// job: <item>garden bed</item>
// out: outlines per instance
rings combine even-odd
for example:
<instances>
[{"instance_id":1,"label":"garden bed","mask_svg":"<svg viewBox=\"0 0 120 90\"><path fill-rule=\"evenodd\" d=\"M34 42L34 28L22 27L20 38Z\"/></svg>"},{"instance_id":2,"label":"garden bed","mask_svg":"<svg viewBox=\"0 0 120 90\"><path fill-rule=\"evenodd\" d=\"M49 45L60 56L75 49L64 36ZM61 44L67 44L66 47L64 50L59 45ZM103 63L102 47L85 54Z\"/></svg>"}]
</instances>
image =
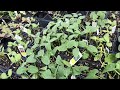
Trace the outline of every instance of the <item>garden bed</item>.
<instances>
[{"instance_id":1,"label":"garden bed","mask_svg":"<svg viewBox=\"0 0 120 90\"><path fill-rule=\"evenodd\" d=\"M78 12L70 11L26 11L28 12L20 11L21 12L5 11L6 12L1 11L0 13L1 17L0 21L1 25L0 34L1 45L0 66L1 79L8 79L6 78L15 79L70 79L74 78L79 79L119 79L120 71L120 61L119 63L120 56L119 43L118 37L120 36L119 25L120 20L119 15L119 11L107 11L109 12L101 11L76 11ZM19 45L22 45L26 53L27 54L19 52ZM70 63L73 56L77 61L73 65ZM76 59L78 56L80 56L78 60Z\"/></svg>"}]
</instances>

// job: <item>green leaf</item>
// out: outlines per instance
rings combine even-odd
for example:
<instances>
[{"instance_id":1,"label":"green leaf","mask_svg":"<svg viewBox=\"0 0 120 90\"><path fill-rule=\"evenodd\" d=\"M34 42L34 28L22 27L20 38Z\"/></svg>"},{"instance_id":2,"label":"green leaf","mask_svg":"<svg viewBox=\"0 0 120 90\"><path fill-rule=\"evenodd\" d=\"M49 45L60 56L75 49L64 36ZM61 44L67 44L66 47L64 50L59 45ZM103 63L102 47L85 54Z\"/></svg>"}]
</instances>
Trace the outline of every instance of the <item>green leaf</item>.
<instances>
[{"instance_id":1,"label":"green leaf","mask_svg":"<svg viewBox=\"0 0 120 90\"><path fill-rule=\"evenodd\" d=\"M108 64L103 71L103 73L111 71L114 71L116 68L116 64L114 63L110 63L112 64Z\"/></svg>"},{"instance_id":2,"label":"green leaf","mask_svg":"<svg viewBox=\"0 0 120 90\"><path fill-rule=\"evenodd\" d=\"M65 16L64 14L64 18L69 17L74 17L70 14L66 14Z\"/></svg>"},{"instance_id":3,"label":"green leaf","mask_svg":"<svg viewBox=\"0 0 120 90\"><path fill-rule=\"evenodd\" d=\"M82 68L79 66L74 66L73 68L72 66L73 73L71 74L76 75L80 75L81 73L80 69Z\"/></svg>"},{"instance_id":4,"label":"green leaf","mask_svg":"<svg viewBox=\"0 0 120 90\"><path fill-rule=\"evenodd\" d=\"M78 46L78 42L74 40L70 40L72 41L68 41L67 44L67 48L72 48L73 46L77 47Z\"/></svg>"},{"instance_id":5,"label":"green leaf","mask_svg":"<svg viewBox=\"0 0 120 90\"><path fill-rule=\"evenodd\" d=\"M97 20L98 17L96 13L95 12L91 12L90 14L90 18L94 19L93 20L93 21Z\"/></svg>"},{"instance_id":6,"label":"green leaf","mask_svg":"<svg viewBox=\"0 0 120 90\"><path fill-rule=\"evenodd\" d=\"M21 55L20 54L16 54L15 57L16 62L21 60Z\"/></svg>"},{"instance_id":7,"label":"green leaf","mask_svg":"<svg viewBox=\"0 0 120 90\"><path fill-rule=\"evenodd\" d=\"M102 55L101 54L97 54L96 56L95 54L94 61L97 61L101 59L102 57Z\"/></svg>"},{"instance_id":8,"label":"green leaf","mask_svg":"<svg viewBox=\"0 0 120 90\"><path fill-rule=\"evenodd\" d=\"M9 57L12 63L15 63L16 61L14 57Z\"/></svg>"},{"instance_id":9,"label":"green leaf","mask_svg":"<svg viewBox=\"0 0 120 90\"><path fill-rule=\"evenodd\" d=\"M65 68L64 73L64 74L67 78L71 73L71 68Z\"/></svg>"},{"instance_id":10,"label":"green leaf","mask_svg":"<svg viewBox=\"0 0 120 90\"><path fill-rule=\"evenodd\" d=\"M49 42L53 42L59 38L52 38L52 40L51 38Z\"/></svg>"},{"instance_id":11,"label":"green leaf","mask_svg":"<svg viewBox=\"0 0 120 90\"><path fill-rule=\"evenodd\" d=\"M19 67L17 70L17 74L21 74L25 73L27 69L24 67Z\"/></svg>"},{"instance_id":12,"label":"green leaf","mask_svg":"<svg viewBox=\"0 0 120 90\"><path fill-rule=\"evenodd\" d=\"M74 33L73 30L74 29L69 29L69 28L65 30L68 32Z\"/></svg>"},{"instance_id":13,"label":"green leaf","mask_svg":"<svg viewBox=\"0 0 120 90\"><path fill-rule=\"evenodd\" d=\"M37 57L41 56L44 56L44 50L40 50L37 55L39 56Z\"/></svg>"},{"instance_id":14,"label":"green leaf","mask_svg":"<svg viewBox=\"0 0 120 90\"><path fill-rule=\"evenodd\" d=\"M97 15L100 16L100 19L104 19L105 17L105 13L103 11L99 11L98 10Z\"/></svg>"},{"instance_id":15,"label":"green leaf","mask_svg":"<svg viewBox=\"0 0 120 90\"><path fill-rule=\"evenodd\" d=\"M38 27L38 25L34 23L30 25L32 25L32 28L34 28Z\"/></svg>"},{"instance_id":16,"label":"green leaf","mask_svg":"<svg viewBox=\"0 0 120 90\"><path fill-rule=\"evenodd\" d=\"M120 43L120 37L119 35L118 40Z\"/></svg>"},{"instance_id":17,"label":"green leaf","mask_svg":"<svg viewBox=\"0 0 120 90\"><path fill-rule=\"evenodd\" d=\"M86 17L84 16L80 16L79 19L84 19Z\"/></svg>"},{"instance_id":18,"label":"green leaf","mask_svg":"<svg viewBox=\"0 0 120 90\"><path fill-rule=\"evenodd\" d=\"M69 67L71 67L70 63L68 61L64 60L62 60L63 64Z\"/></svg>"},{"instance_id":19,"label":"green leaf","mask_svg":"<svg viewBox=\"0 0 120 90\"><path fill-rule=\"evenodd\" d=\"M47 70L47 66L43 66L45 67L39 68L42 70Z\"/></svg>"},{"instance_id":20,"label":"green leaf","mask_svg":"<svg viewBox=\"0 0 120 90\"><path fill-rule=\"evenodd\" d=\"M89 69L89 67L85 66L80 66L80 71L85 71Z\"/></svg>"},{"instance_id":21,"label":"green leaf","mask_svg":"<svg viewBox=\"0 0 120 90\"><path fill-rule=\"evenodd\" d=\"M38 68L35 66L32 65L28 66L28 72L32 74L34 74L38 72Z\"/></svg>"},{"instance_id":22,"label":"green leaf","mask_svg":"<svg viewBox=\"0 0 120 90\"><path fill-rule=\"evenodd\" d=\"M90 46L87 46L87 50L91 52L91 53L95 52L93 53L98 53L98 51L96 47L92 45L88 45Z\"/></svg>"},{"instance_id":23,"label":"green leaf","mask_svg":"<svg viewBox=\"0 0 120 90\"><path fill-rule=\"evenodd\" d=\"M91 36L93 37L91 37L89 38L95 41L99 38L95 36Z\"/></svg>"},{"instance_id":24,"label":"green leaf","mask_svg":"<svg viewBox=\"0 0 120 90\"><path fill-rule=\"evenodd\" d=\"M83 54L82 59L87 59L89 56L89 54L85 51L81 54Z\"/></svg>"},{"instance_id":25,"label":"green leaf","mask_svg":"<svg viewBox=\"0 0 120 90\"><path fill-rule=\"evenodd\" d=\"M49 69L47 70L42 72L41 74L42 78L47 79L54 79L50 70Z\"/></svg>"},{"instance_id":26,"label":"green leaf","mask_svg":"<svg viewBox=\"0 0 120 90\"><path fill-rule=\"evenodd\" d=\"M116 64L116 69L120 70L120 62L119 60Z\"/></svg>"},{"instance_id":27,"label":"green leaf","mask_svg":"<svg viewBox=\"0 0 120 90\"><path fill-rule=\"evenodd\" d=\"M107 32L103 37L105 41L109 43L110 41L109 34Z\"/></svg>"},{"instance_id":28,"label":"green leaf","mask_svg":"<svg viewBox=\"0 0 120 90\"><path fill-rule=\"evenodd\" d=\"M50 51L51 49L51 43L46 43L45 45L46 49Z\"/></svg>"},{"instance_id":29,"label":"green leaf","mask_svg":"<svg viewBox=\"0 0 120 90\"><path fill-rule=\"evenodd\" d=\"M62 51L66 51L67 49L67 48L66 44L63 44L57 48L59 49L57 50Z\"/></svg>"},{"instance_id":30,"label":"green leaf","mask_svg":"<svg viewBox=\"0 0 120 90\"><path fill-rule=\"evenodd\" d=\"M49 65L50 63L50 59L48 55L44 55L41 60L45 65Z\"/></svg>"},{"instance_id":31,"label":"green leaf","mask_svg":"<svg viewBox=\"0 0 120 90\"><path fill-rule=\"evenodd\" d=\"M27 56L28 55L32 55L33 54L33 50L28 48L26 51Z\"/></svg>"},{"instance_id":32,"label":"green leaf","mask_svg":"<svg viewBox=\"0 0 120 90\"><path fill-rule=\"evenodd\" d=\"M120 52L116 54L116 58L120 58Z\"/></svg>"},{"instance_id":33,"label":"green leaf","mask_svg":"<svg viewBox=\"0 0 120 90\"><path fill-rule=\"evenodd\" d=\"M80 48L74 48L72 52L74 56L74 57L78 57L80 52L79 49Z\"/></svg>"},{"instance_id":34,"label":"green leaf","mask_svg":"<svg viewBox=\"0 0 120 90\"><path fill-rule=\"evenodd\" d=\"M25 75L21 75L22 79L29 79L29 76Z\"/></svg>"},{"instance_id":35,"label":"green leaf","mask_svg":"<svg viewBox=\"0 0 120 90\"><path fill-rule=\"evenodd\" d=\"M40 38L35 38L35 40L34 40L36 44L39 44Z\"/></svg>"},{"instance_id":36,"label":"green leaf","mask_svg":"<svg viewBox=\"0 0 120 90\"><path fill-rule=\"evenodd\" d=\"M8 72L8 73L9 78L12 74L12 69L9 69Z\"/></svg>"},{"instance_id":37,"label":"green leaf","mask_svg":"<svg viewBox=\"0 0 120 90\"><path fill-rule=\"evenodd\" d=\"M64 66L59 66L57 72L57 79L61 79L59 78L64 76L64 68L65 70Z\"/></svg>"},{"instance_id":38,"label":"green leaf","mask_svg":"<svg viewBox=\"0 0 120 90\"><path fill-rule=\"evenodd\" d=\"M76 34L72 34L74 35L71 35L67 38L70 40L75 37L75 38L79 35Z\"/></svg>"},{"instance_id":39,"label":"green leaf","mask_svg":"<svg viewBox=\"0 0 120 90\"><path fill-rule=\"evenodd\" d=\"M106 44L108 47L112 47L112 43L111 42L107 42Z\"/></svg>"},{"instance_id":40,"label":"green leaf","mask_svg":"<svg viewBox=\"0 0 120 90\"><path fill-rule=\"evenodd\" d=\"M1 75L1 79L7 79L9 77L5 74L7 73L2 73Z\"/></svg>"},{"instance_id":41,"label":"green leaf","mask_svg":"<svg viewBox=\"0 0 120 90\"><path fill-rule=\"evenodd\" d=\"M31 63L35 63L36 61L35 57L34 59L34 54L30 55L27 59L26 62Z\"/></svg>"},{"instance_id":42,"label":"green leaf","mask_svg":"<svg viewBox=\"0 0 120 90\"><path fill-rule=\"evenodd\" d=\"M87 45L85 41L79 41L79 46L82 47L86 47Z\"/></svg>"},{"instance_id":43,"label":"green leaf","mask_svg":"<svg viewBox=\"0 0 120 90\"><path fill-rule=\"evenodd\" d=\"M56 64L61 65L63 65L61 56L59 54L56 59Z\"/></svg>"},{"instance_id":44,"label":"green leaf","mask_svg":"<svg viewBox=\"0 0 120 90\"><path fill-rule=\"evenodd\" d=\"M55 73L56 69L56 65L53 63L49 64L48 66L52 73Z\"/></svg>"},{"instance_id":45,"label":"green leaf","mask_svg":"<svg viewBox=\"0 0 120 90\"><path fill-rule=\"evenodd\" d=\"M120 46L119 44L118 49L120 52Z\"/></svg>"},{"instance_id":46,"label":"green leaf","mask_svg":"<svg viewBox=\"0 0 120 90\"><path fill-rule=\"evenodd\" d=\"M112 62L116 60L115 54L110 54L106 56L105 57L105 62L109 63L107 64L114 63Z\"/></svg>"},{"instance_id":47,"label":"green leaf","mask_svg":"<svg viewBox=\"0 0 120 90\"><path fill-rule=\"evenodd\" d=\"M32 79L38 79L38 75L37 74L33 74L31 78Z\"/></svg>"},{"instance_id":48,"label":"green leaf","mask_svg":"<svg viewBox=\"0 0 120 90\"><path fill-rule=\"evenodd\" d=\"M92 71L91 69L89 73L88 73L86 78L84 79L98 79L98 76L96 75L98 72L98 70L97 69L93 69Z\"/></svg>"}]
</instances>

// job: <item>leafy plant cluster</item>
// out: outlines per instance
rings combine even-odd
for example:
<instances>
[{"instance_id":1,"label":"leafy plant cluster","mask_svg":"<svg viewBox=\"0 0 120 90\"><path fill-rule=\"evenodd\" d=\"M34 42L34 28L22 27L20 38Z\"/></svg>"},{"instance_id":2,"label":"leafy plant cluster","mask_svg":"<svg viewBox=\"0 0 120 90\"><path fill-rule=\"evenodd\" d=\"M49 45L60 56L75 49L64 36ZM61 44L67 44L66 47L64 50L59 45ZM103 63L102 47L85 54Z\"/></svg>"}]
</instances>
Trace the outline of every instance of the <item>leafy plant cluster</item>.
<instances>
[{"instance_id":1,"label":"leafy plant cluster","mask_svg":"<svg viewBox=\"0 0 120 90\"><path fill-rule=\"evenodd\" d=\"M117 75L119 79L120 63L119 61L116 62L117 58L119 58L120 54L120 53L114 54L109 52L112 50L112 38L114 33L114 29L117 24L116 25L116 20L111 20L107 18L106 17L106 11L93 11L89 13L91 14L83 15L79 13L66 14L63 16L57 16L54 21L51 21L47 26L47 27L41 30L39 26L39 22L37 25L35 22L30 21L35 19L33 18L29 19L25 22L29 22L27 24L19 23L20 24L16 24L20 27L13 31L11 31L8 27L7 25L1 24L2 28L3 26L2 33L3 33L11 35L15 40L14 42L9 42L8 45L7 52L4 52L5 55L6 53L9 59L10 59L11 63L20 64L20 65L16 71L17 74L22 76L20 77L23 79L36 79L40 78L47 79L65 79L72 78L70 79L76 78L80 76L85 79L106 79L105 75L108 74L109 78L113 78ZM82 61L99 62L101 66L93 68L92 69L89 65L85 65L80 63ZM26 57L22 57L17 48L18 45L22 45L25 49L27 55ZM78 57L79 53L83 56L82 57L75 65L71 66L69 62L74 57ZM11 68L8 72L8 75L4 73L0 74L3 79L8 77L9 76L11 76ZM9 26L12 27L17 28L15 23L9 23ZM12 20L16 20L12 17L9 11L10 18L11 16ZM20 13L25 14L25 11ZM119 42L120 42L120 38L118 37ZM115 18L114 14L112 18ZM112 75L110 74L113 73Z\"/></svg>"}]
</instances>

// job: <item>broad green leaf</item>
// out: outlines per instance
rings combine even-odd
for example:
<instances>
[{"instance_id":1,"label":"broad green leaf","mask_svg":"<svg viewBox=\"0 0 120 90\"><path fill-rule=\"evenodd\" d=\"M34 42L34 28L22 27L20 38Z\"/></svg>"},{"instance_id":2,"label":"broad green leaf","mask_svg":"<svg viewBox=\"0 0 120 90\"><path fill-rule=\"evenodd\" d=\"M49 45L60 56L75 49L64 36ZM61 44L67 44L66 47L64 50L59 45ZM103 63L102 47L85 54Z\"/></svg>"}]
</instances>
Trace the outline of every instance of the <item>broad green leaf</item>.
<instances>
[{"instance_id":1,"label":"broad green leaf","mask_svg":"<svg viewBox=\"0 0 120 90\"><path fill-rule=\"evenodd\" d=\"M113 63L116 59L115 54L110 54L106 56L105 57L105 62L109 63L107 64Z\"/></svg>"},{"instance_id":2,"label":"broad green leaf","mask_svg":"<svg viewBox=\"0 0 120 90\"><path fill-rule=\"evenodd\" d=\"M87 59L89 57L89 53L87 53L86 51L81 54L83 54L82 59Z\"/></svg>"},{"instance_id":3,"label":"broad green leaf","mask_svg":"<svg viewBox=\"0 0 120 90\"><path fill-rule=\"evenodd\" d=\"M120 58L120 53L117 53L116 56L116 58Z\"/></svg>"},{"instance_id":4,"label":"broad green leaf","mask_svg":"<svg viewBox=\"0 0 120 90\"><path fill-rule=\"evenodd\" d=\"M91 37L89 38L95 41L99 38L95 36L91 36L93 37Z\"/></svg>"},{"instance_id":5,"label":"broad green leaf","mask_svg":"<svg viewBox=\"0 0 120 90\"><path fill-rule=\"evenodd\" d=\"M21 75L22 79L29 79L29 76L25 75Z\"/></svg>"},{"instance_id":6,"label":"broad green leaf","mask_svg":"<svg viewBox=\"0 0 120 90\"><path fill-rule=\"evenodd\" d=\"M57 72L57 79L61 79L59 78L64 76L64 68L65 70L64 66L59 66Z\"/></svg>"},{"instance_id":7,"label":"broad green leaf","mask_svg":"<svg viewBox=\"0 0 120 90\"><path fill-rule=\"evenodd\" d=\"M81 73L80 69L82 68L79 66L75 66L73 67L72 68L73 72L71 73L74 75L80 75Z\"/></svg>"},{"instance_id":8,"label":"broad green leaf","mask_svg":"<svg viewBox=\"0 0 120 90\"><path fill-rule=\"evenodd\" d=\"M116 69L120 70L120 62L119 60L116 64Z\"/></svg>"},{"instance_id":9,"label":"broad green leaf","mask_svg":"<svg viewBox=\"0 0 120 90\"><path fill-rule=\"evenodd\" d=\"M71 35L67 38L70 40L75 37L76 39L77 35L78 34L75 34Z\"/></svg>"},{"instance_id":10,"label":"broad green leaf","mask_svg":"<svg viewBox=\"0 0 120 90\"><path fill-rule=\"evenodd\" d=\"M62 59L59 54L56 59L56 63L59 65L63 65L62 60Z\"/></svg>"},{"instance_id":11,"label":"broad green leaf","mask_svg":"<svg viewBox=\"0 0 120 90\"><path fill-rule=\"evenodd\" d=\"M64 18L69 17L74 17L70 14L66 14L65 16L64 14Z\"/></svg>"},{"instance_id":12,"label":"broad green leaf","mask_svg":"<svg viewBox=\"0 0 120 90\"><path fill-rule=\"evenodd\" d=\"M51 50L51 43L46 43L45 46L47 50Z\"/></svg>"},{"instance_id":13,"label":"broad green leaf","mask_svg":"<svg viewBox=\"0 0 120 90\"><path fill-rule=\"evenodd\" d=\"M53 42L59 38L52 38L52 40L51 38L49 42Z\"/></svg>"},{"instance_id":14,"label":"broad green leaf","mask_svg":"<svg viewBox=\"0 0 120 90\"><path fill-rule=\"evenodd\" d=\"M89 67L85 66L80 66L80 71L85 71L89 69Z\"/></svg>"},{"instance_id":15,"label":"broad green leaf","mask_svg":"<svg viewBox=\"0 0 120 90\"><path fill-rule=\"evenodd\" d=\"M64 73L64 74L67 78L71 73L71 68L65 68Z\"/></svg>"},{"instance_id":16,"label":"broad green leaf","mask_svg":"<svg viewBox=\"0 0 120 90\"><path fill-rule=\"evenodd\" d=\"M39 56L37 57L41 56L44 56L44 50L40 50L37 55Z\"/></svg>"},{"instance_id":17,"label":"broad green leaf","mask_svg":"<svg viewBox=\"0 0 120 90\"><path fill-rule=\"evenodd\" d=\"M34 40L36 44L38 44L40 40L40 38L36 37L38 38L34 38L36 39Z\"/></svg>"},{"instance_id":18,"label":"broad green leaf","mask_svg":"<svg viewBox=\"0 0 120 90\"><path fill-rule=\"evenodd\" d=\"M104 19L105 17L105 13L103 11L99 11L98 10L97 15L100 16L100 19Z\"/></svg>"},{"instance_id":19,"label":"broad green leaf","mask_svg":"<svg viewBox=\"0 0 120 90\"><path fill-rule=\"evenodd\" d=\"M27 56L28 55L32 55L33 54L33 50L28 48L26 51Z\"/></svg>"},{"instance_id":20,"label":"broad green leaf","mask_svg":"<svg viewBox=\"0 0 120 90\"><path fill-rule=\"evenodd\" d=\"M27 68L23 67L19 67L17 70L17 74L22 74L26 72Z\"/></svg>"},{"instance_id":21,"label":"broad green leaf","mask_svg":"<svg viewBox=\"0 0 120 90\"><path fill-rule=\"evenodd\" d=\"M27 59L26 62L31 63L35 63L36 61L35 57L34 59L34 54L30 55Z\"/></svg>"},{"instance_id":22,"label":"broad green leaf","mask_svg":"<svg viewBox=\"0 0 120 90\"><path fill-rule=\"evenodd\" d=\"M50 59L48 55L44 55L41 60L45 65L49 65L50 63Z\"/></svg>"},{"instance_id":23,"label":"broad green leaf","mask_svg":"<svg viewBox=\"0 0 120 90\"><path fill-rule=\"evenodd\" d=\"M43 66L45 67L39 68L42 70L47 70L47 66Z\"/></svg>"},{"instance_id":24,"label":"broad green leaf","mask_svg":"<svg viewBox=\"0 0 120 90\"><path fill-rule=\"evenodd\" d=\"M33 74L38 72L38 68L35 66L32 65L28 66L28 72L32 74Z\"/></svg>"},{"instance_id":25,"label":"broad green leaf","mask_svg":"<svg viewBox=\"0 0 120 90\"><path fill-rule=\"evenodd\" d=\"M67 48L66 44L63 44L57 48L59 49L57 50L62 51L66 51L67 49Z\"/></svg>"},{"instance_id":26,"label":"broad green leaf","mask_svg":"<svg viewBox=\"0 0 120 90\"><path fill-rule=\"evenodd\" d=\"M71 67L70 63L68 61L64 60L62 60L63 64L69 67Z\"/></svg>"},{"instance_id":27,"label":"broad green leaf","mask_svg":"<svg viewBox=\"0 0 120 90\"><path fill-rule=\"evenodd\" d=\"M96 56L95 54L94 61L97 61L101 59L102 57L102 55L101 54L97 54Z\"/></svg>"},{"instance_id":28,"label":"broad green leaf","mask_svg":"<svg viewBox=\"0 0 120 90\"><path fill-rule=\"evenodd\" d=\"M19 61L20 61L21 57L21 55L20 54L16 54L15 57L16 62Z\"/></svg>"},{"instance_id":29,"label":"broad green leaf","mask_svg":"<svg viewBox=\"0 0 120 90\"><path fill-rule=\"evenodd\" d=\"M73 46L77 47L78 46L78 42L74 40L70 40L72 41L68 41L67 44L67 48L72 48Z\"/></svg>"},{"instance_id":30,"label":"broad green leaf","mask_svg":"<svg viewBox=\"0 0 120 90\"><path fill-rule=\"evenodd\" d=\"M105 41L109 43L110 41L109 34L107 32L103 37Z\"/></svg>"},{"instance_id":31,"label":"broad green leaf","mask_svg":"<svg viewBox=\"0 0 120 90\"><path fill-rule=\"evenodd\" d=\"M96 13L95 12L91 12L90 14L90 18L94 19L93 20L93 21L97 20L98 17Z\"/></svg>"},{"instance_id":32,"label":"broad green leaf","mask_svg":"<svg viewBox=\"0 0 120 90\"><path fill-rule=\"evenodd\" d=\"M38 75L37 74L33 74L31 78L32 79L38 79Z\"/></svg>"},{"instance_id":33,"label":"broad green leaf","mask_svg":"<svg viewBox=\"0 0 120 90\"><path fill-rule=\"evenodd\" d=\"M89 73L88 73L86 78L84 79L98 79L98 76L96 75L98 72L98 70L97 69L93 69L92 71L91 69Z\"/></svg>"},{"instance_id":34,"label":"broad green leaf","mask_svg":"<svg viewBox=\"0 0 120 90\"><path fill-rule=\"evenodd\" d=\"M114 71L116 68L116 64L114 63L110 63L112 64L108 64L103 71L103 73L111 71Z\"/></svg>"},{"instance_id":35,"label":"broad green leaf","mask_svg":"<svg viewBox=\"0 0 120 90\"><path fill-rule=\"evenodd\" d=\"M12 69L9 69L8 72L8 73L9 78L12 74Z\"/></svg>"},{"instance_id":36,"label":"broad green leaf","mask_svg":"<svg viewBox=\"0 0 120 90\"><path fill-rule=\"evenodd\" d=\"M74 57L78 57L80 52L79 49L80 48L74 48L72 52L74 56Z\"/></svg>"},{"instance_id":37,"label":"broad green leaf","mask_svg":"<svg viewBox=\"0 0 120 90\"><path fill-rule=\"evenodd\" d=\"M38 24L33 23L32 25L31 23L32 27L33 28L39 27L38 26Z\"/></svg>"},{"instance_id":38,"label":"broad green leaf","mask_svg":"<svg viewBox=\"0 0 120 90\"><path fill-rule=\"evenodd\" d=\"M120 37L119 35L118 40L120 43Z\"/></svg>"},{"instance_id":39,"label":"broad green leaf","mask_svg":"<svg viewBox=\"0 0 120 90\"><path fill-rule=\"evenodd\" d=\"M48 66L52 73L55 73L56 69L56 65L53 63L49 64Z\"/></svg>"},{"instance_id":40,"label":"broad green leaf","mask_svg":"<svg viewBox=\"0 0 120 90\"><path fill-rule=\"evenodd\" d=\"M7 79L9 77L5 74L7 73L2 73L1 75L1 79Z\"/></svg>"},{"instance_id":41,"label":"broad green leaf","mask_svg":"<svg viewBox=\"0 0 120 90\"><path fill-rule=\"evenodd\" d=\"M54 79L50 70L49 69L47 70L42 72L41 74L42 78L47 79Z\"/></svg>"},{"instance_id":42,"label":"broad green leaf","mask_svg":"<svg viewBox=\"0 0 120 90\"><path fill-rule=\"evenodd\" d=\"M95 52L93 53L98 53L98 51L96 47L92 45L88 45L90 46L87 46L87 50L91 52L91 53Z\"/></svg>"},{"instance_id":43,"label":"broad green leaf","mask_svg":"<svg viewBox=\"0 0 120 90\"><path fill-rule=\"evenodd\" d=\"M82 47L86 47L87 45L85 41L79 41L79 46Z\"/></svg>"},{"instance_id":44,"label":"broad green leaf","mask_svg":"<svg viewBox=\"0 0 120 90\"><path fill-rule=\"evenodd\" d=\"M16 61L14 57L9 57L12 63L15 63Z\"/></svg>"},{"instance_id":45,"label":"broad green leaf","mask_svg":"<svg viewBox=\"0 0 120 90\"><path fill-rule=\"evenodd\" d=\"M73 15L73 17L78 17L78 14L76 13L72 13Z\"/></svg>"},{"instance_id":46,"label":"broad green leaf","mask_svg":"<svg viewBox=\"0 0 120 90\"><path fill-rule=\"evenodd\" d=\"M119 44L118 49L120 52L120 46Z\"/></svg>"},{"instance_id":47,"label":"broad green leaf","mask_svg":"<svg viewBox=\"0 0 120 90\"><path fill-rule=\"evenodd\" d=\"M109 47L112 47L112 42L108 42L105 44Z\"/></svg>"},{"instance_id":48,"label":"broad green leaf","mask_svg":"<svg viewBox=\"0 0 120 90\"><path fill-rule=\"evenodd\" d=\"M84 16L80 16L79 19L84 19L86 17Z\"/></svg>"},{"instance_id":49,"label":"broad green leaf","mask_svg":"<svg viewBox=\"0 0 120 90\"><path fill-rule=\"evenodd\" d=\"M68 32L74 33L73 30L74 29L69 29L69 28L65 30Z\"/></svg>"}]
</instances>

